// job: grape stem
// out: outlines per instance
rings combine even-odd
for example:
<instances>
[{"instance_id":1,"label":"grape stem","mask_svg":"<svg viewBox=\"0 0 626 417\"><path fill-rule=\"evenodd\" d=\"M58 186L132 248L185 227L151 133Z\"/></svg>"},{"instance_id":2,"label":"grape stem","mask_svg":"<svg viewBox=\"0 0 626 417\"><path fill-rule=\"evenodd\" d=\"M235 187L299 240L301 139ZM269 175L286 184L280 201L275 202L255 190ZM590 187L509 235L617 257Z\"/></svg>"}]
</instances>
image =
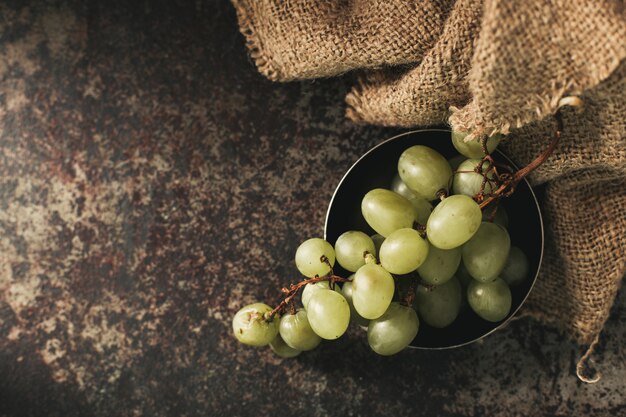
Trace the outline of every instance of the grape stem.
<instances>
[{"instance_id":1,"label":"grape stem","mask_svg":"<svg viewBox=\"0 0 626 417\"><path fill-rule=\"evenodd\" d=\"M272 310L267 317L267 321L271 321L276 314L284 313L289 304L301 288L308 284L312 284L323 281L329 281L332 289L334 289L334 282L350 282L352 280L335 275L331 272L332 274L321 277L318 276L301 281L296 284L290 284L290 286L281 288L281 292L287 296L279 303L277 307Z\"/></svg>"},{"instance_id":2,"label":"grape stem","mask_svg":"<svg viewBox=\"0 0 626 417\"><path fill-rule=\"evenodd\" d=\"M402 301L408 307L412 307L415 298L416 292L416 288L418 284L416 280L414 280L409 287Z\"/></svg>"},{"instance_id":3,"label":"grape stem","mask_svg":"<svg viewBox=\"0 0 626 417\"><path fill-rule=\"evenodd\" d=\"M489 137L485 135L481 140L481 146L482 150L485 155L489 155L489 152L487 146L487 142L489 138Z\"/></svg>"},{"instance_id":4,"label":"grape stem","mask_svg":"<svg viewBox=\"0 0 626 417\"><path fill-rule=\"evenodd\" d=\"M488 221L490 222L494 222L495 217L499 206L497 204L493 206L493 210L491 212L488 216Z\"/></svg>"},{"instance_id":5,"label":"grape stem","mask_svg":"<svg viewBox=\"0 0 626 417\"><path fill-rule=\"evenodd\" d=\"M413 229L415 229L420 235L423 239L426 239L427 235L426 234L426 225L423 225L419 223L416 221L414 221L413 225Z\"/></svg>"},{"instance_id":6,"label":"grape stem","mask_svg":"<svg viewBox=\"0 0 626 417\"><path fill-rule=\"evenodd\" d=\"M508 196L512 194L520 181L545 161L552 153L558 144L560 139L563 128L563 123L561 114L558 110L555 115L557 126L554 135L550 144L545 150L526 166L513 173L509 173L497 174L496 165L493 159L490 155L486 155L478 166L481 167L484 162L490 163L486 171L482 171L483 176L487 179L487 172L493 170L496 177L500 180L501 184L495 191L491 193L485 198L484 191L484 187L488 181L483 181L480 192L474 197L479 203L480 209L483 209L492 202L499 199L504 196Z\"/></svg>"}]
</instances>

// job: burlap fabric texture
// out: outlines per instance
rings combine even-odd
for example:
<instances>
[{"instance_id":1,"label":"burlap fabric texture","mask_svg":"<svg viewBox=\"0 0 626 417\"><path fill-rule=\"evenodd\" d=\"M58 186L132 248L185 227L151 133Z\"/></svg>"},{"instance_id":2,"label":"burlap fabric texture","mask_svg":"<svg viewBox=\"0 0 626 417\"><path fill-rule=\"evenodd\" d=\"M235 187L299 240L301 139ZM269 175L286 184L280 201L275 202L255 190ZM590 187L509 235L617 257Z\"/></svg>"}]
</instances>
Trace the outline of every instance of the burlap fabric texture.
<instances>
[{"instance_id":1,"label":"burlap fabric texture","mask_svg":"<svg viewBox=\"0 0 626 417\"><path fill-rule=\"evenodd\" d=\"M535 1L487 0L440 0L418 1L382 0L232 0L250 53L260 72L272 80L281 81L327 77L358 69L361 77L347 97L347 117L359 123L414 127L448 122L456 129L467 131L476 137L498 132L510 135L503 148L518 164L525 165L546 147L555 127L553 117L563 97L574 95L583 99L584 107L582 114L563 108L564 134L554 154L530 178L534 184L547 183L543 207L547 238L542 272L523 313L560 328L581 344L593 344L605 323L626 269L626 65L626 13L620 1L571 0Z\"/></svg>"}]
</instances>

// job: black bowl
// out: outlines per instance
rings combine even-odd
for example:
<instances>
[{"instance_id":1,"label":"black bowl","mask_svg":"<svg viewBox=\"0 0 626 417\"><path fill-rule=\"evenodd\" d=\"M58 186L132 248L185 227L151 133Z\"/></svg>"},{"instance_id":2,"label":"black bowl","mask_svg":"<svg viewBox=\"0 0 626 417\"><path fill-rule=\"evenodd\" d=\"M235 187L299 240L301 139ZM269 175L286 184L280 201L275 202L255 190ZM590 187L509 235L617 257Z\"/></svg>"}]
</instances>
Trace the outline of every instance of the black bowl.
<instances>
[{"instance_id":1,"label":"black bowl","mask_svg":"<svg viewBox=\"0 0 626 417\"><path fill-rule=\"evenodd\" d=\"M429 349L442 349L456 347L473 342L493 332L504 325L519 309L529 294L535 282L541 263L544 241L542 218L535 194L527 181L523 179L512 196L501 201L509 217L508 231L513 245L519 247L528 256L530 264L530 276L525 282L518 286L511 287L512 297L512 306L509 314L502 322L494 323L483 320L468 307L463 309L453 324L443 329L432 328L421 321L418 336L411 342L411 347ZM459 153L452 146L450 130L440 129L429 129L404 133L387 140L368 151L349 169L340 182L332 198L327 212L325 226L325 239L333 245L341 234L349 230L360 230L370 235L375 233L365 222L360 210L362 197L373 188L389 188L392 180L397 172L397 162L402 152L409 147L417 144L428 146L440 152L444 157L449 158ZM492 156L498 160L514 165L507 157L497 150ZM334 272L349 274L337 265Z\"/></svg>"}]
</instances>

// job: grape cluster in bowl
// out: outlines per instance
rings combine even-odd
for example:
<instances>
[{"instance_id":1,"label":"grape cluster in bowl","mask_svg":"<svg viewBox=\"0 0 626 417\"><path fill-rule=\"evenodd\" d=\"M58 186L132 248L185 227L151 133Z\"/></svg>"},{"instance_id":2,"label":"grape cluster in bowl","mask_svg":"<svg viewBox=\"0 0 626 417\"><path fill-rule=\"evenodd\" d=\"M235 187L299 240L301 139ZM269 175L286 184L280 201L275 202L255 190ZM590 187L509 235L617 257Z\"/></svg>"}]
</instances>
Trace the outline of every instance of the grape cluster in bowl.
<instances>
[{"instance_id":1,"label":"grape cluster in bowl","mask_svg":"<svg viewBox=\"0 0 626 417\"><path fill-rule=\"evenodd\" d=\"M373 351L382 355L392 355L411 345L419 347L451 347L467 343L492 331L510 317L526 298L539 265L543 240L540 215L529 186L524 184L533 200L528 206L514 204L514 211L532 209L537 218L526 227L514 226L511 237L507 229L508 217L500 198L493 198L500 185L498 170L485 164L495 164L494 158L485 155L484 150L491 154L500 138L494 137L482 143L463 141L463 135L453 134L451 142L461 155L453 155L449 149L443 149L447 159L437 150L424 144L424 136L451 135L444 131L426 131L401 135L372 150L352 167L338 188L329 209L326 226L326 240L315 238L301 244L295 255L296 267L307 279L284 290L286 300L274 309L264 304L253 304L240 310L233 319L233 330L237 339L244 343L257 346L269 345L279 356L290 357L318 346L322 339L335 340L345 332L351 320L367 330L368 342ZM372 170L370 165L392 160L392 168ZM296 309L293 298L302 287L301 308Z\"/></svg>"}]
</instances>

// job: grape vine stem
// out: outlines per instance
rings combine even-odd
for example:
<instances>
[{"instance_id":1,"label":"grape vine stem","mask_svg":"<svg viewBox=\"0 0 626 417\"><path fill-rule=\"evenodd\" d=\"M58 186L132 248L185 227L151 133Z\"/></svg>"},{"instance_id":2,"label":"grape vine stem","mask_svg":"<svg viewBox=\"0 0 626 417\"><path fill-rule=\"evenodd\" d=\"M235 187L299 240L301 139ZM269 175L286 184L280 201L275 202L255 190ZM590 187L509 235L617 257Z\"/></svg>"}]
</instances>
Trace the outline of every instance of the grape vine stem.
<instances>
[{"instance_id":1,"label":"grape vine stem","mask_svg":"<svg viewBox=\"0 0 626 417\"><path fill-rule=\"evenodd\" d=\"M555 115L557 126L550 144L544 151L526 166L520 169L512 175L507 175L507 177L498 188L480 203L480 208L483 209L492 202L504 196L510 195L515 189L518 183L546 160L552 153L560 141L563 125L561 114L557 111ZM485 158L491 158L488 154Z\"/></svg>"},{"instance_id":2,"label":"grape vine stem","mask_svg":"<svg viewBox=\"0 0 626 417\"><path fill-rule=\"evenodd\" d=\"M402 301L406 306L411 307L412 307L414 301L416 296L416 289L418 281L417 280L413 280L410 285Z\"/></svg>"},{"instance_id":3,"label":"grape vine stem","mask_svg":"<svg viewBox=\"0 0 626 417\"><path fill-rule=\"evenodd\" d=\"M286 294L285 298L279 303L277 307L272 310L267 318L268 321L271 321L275 315L283 312L301 288L308 284L312 284L323 281L329 281L332 289L335 282L350 282L350 279L331 274L319 278L318 276L301 281L296 284L291 284L288 288L286 287L281 288L282 293Z\"/></svg>"}]
</instances>

